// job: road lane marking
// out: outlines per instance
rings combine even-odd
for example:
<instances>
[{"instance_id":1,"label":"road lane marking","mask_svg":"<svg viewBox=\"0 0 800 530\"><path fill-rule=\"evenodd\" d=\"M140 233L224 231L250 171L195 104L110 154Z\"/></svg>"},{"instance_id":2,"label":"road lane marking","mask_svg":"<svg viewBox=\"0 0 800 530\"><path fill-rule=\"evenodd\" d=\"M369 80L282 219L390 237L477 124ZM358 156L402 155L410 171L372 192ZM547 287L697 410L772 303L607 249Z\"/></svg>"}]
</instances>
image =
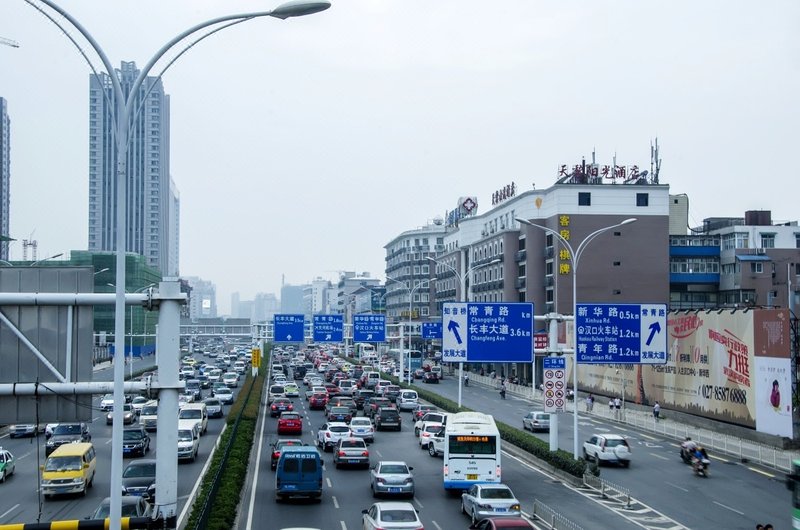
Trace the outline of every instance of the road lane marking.
<instances>
[{"instance_id":1,"label":"road lane marking","mask_svg":"<svg viewBox=\"0 0 800 530\"><path fill-rule=\"evenodd\" d=\"M340 523L342 530L347 530L347 527L345 522L344 521L340 521Z\"/></svg>"},{"instance_id":2,"label":"road lane marking","mask_svg":"<svg viewBox=\"0 0 800 530\"><path fill-rule=\"evenodd\" d=\"M727 463L730 461L727 459L712 455L710 458L711 458Z\"/></svg>"},{"instance_id":3,"label":"road lane marking","mask_svg":"<svg viewBox=\"0 0 800 530\"><path fill-rule=\"evenodd\" d=\"M254 509L256 491L257 491L258 478L260 467L260 463L264 438L265 428L267 422L266 415L263 415L262 422L261 431L259 434L259 440L257 452L255 470L249 504L246 525L246 530L251 528Z\"/></svg>"},{"instance_id":4,"label":"road lane marking","mask_svg":"<svg viewBox=\"0 0 800 530\"><path fill-rule=\"evenodd\" d=\"M648 454L650 454L655 457L658 458L665 460L670 460L669 458L662 456L658 454L652 452Z\"/></svg>"},{"instance_id":5,"label":"road lane marking","mask_svg":"<svg viewBox=\"0 0 800 530\"><path fill-rule=\"evenodd\" d=\"M432 523L436 528L438 530L442 530L442 526L441 528L436 521L432 521Z\"/></svg>"},{"instance_id":6,"label":"road lane marking","mask_svg":"<svg viewBox=\"0 0 800 530\"><path fill-rule=\"evenodd\" d=\"M0 514L0 519L1 519L5 518L8 514L20 507L20 504L17 504L2 514Z\"/></svg>"},{"instance_id":7,"label":"road lane marking","mask_svg":"<svg viewBox=\"0 0 800 530\"><path fill-rule=\"evenodd\" d=\"M335 508L338 509L339 509L339 504L337 499L336 496L332 496L332 500Z\"/></svg>"},{"instance_id":8,"label":"road lane marking","mask_svg":"<svg viewBox=\"0 0 800 530\"><path fill-rule=\"evenodd\" d=\"M32 451L29 451L21 456L17 457L17 461L21 460L28 457L32 455Z\"/></svg>"},{"instance_id":9,"label":"road lane marking","mask_svg":"<svg viewBox=\"0 0 800 530\"><path fill-rule=\"evenodd\" d=\"M329 488L332 488L332 484L329 477L326 477L326 481Z\"/></svg>"},{"instance_id":10,"label":"road lane marking","mask_svg":"<svg viewBox=\"0 0 800 530\"><path fill-rule=\"evenodd\" d=\"M105 443L106 445L112 442L112 439L110 439L106 442Z\"/></svg>"},{"instance_id":11,"label":"road lane marking","mask_svg":"<svg viewBox=\"0 0 800 530\"><path fill-rule=\"evenodd\" d=\"M653 441L658 441L659 439L655 437L650 436L642 433L639 434L639 435L645 438L649 439Z\"/></svg>"},{"instance_id":12,"label":"road lane marking","mask_svg":"<svg viewBox=\"0 0 800 530\"><path fill-rule=\"evenodd\" d=\"M716 501L712 501L716 504L722 507L740 515L740 516L744 516L746 515L742 512L723 504Z\"/></svg>"},{"instance_id":13,"label":"road lane marking","mask_svg":"<svg viewBox=\"0 0 800 530\"><path fill-rule=\"evenodd\" d=\"M689 490L674 484L670 483L671 482L667 482L665 483L675 488L683 491L688 493L689 491Z\"/></svg>"},{"instance_id":14,"label":"road lane marking","mask_svg":"<svg viewBox=\"0 0 800 530\"><path fill-rule=\"evenodd\" d=\"M416 503L419 507L421 509L425 508L424 507L422 503L418 500L419 499L415 497L412 499L414 503Z\"/></svg>"},{"instance_id":15,"label":"road lane marking","mask_svg":"<svg viewBox=\"0 0 800 530\"><path fill-rule=\"evenodd\" d=\"M756 468L747 466L747 468L754 472L759 473L770 478L774 478L777 477L773 474L760 470Z\"/></svg>"}]
</instances>

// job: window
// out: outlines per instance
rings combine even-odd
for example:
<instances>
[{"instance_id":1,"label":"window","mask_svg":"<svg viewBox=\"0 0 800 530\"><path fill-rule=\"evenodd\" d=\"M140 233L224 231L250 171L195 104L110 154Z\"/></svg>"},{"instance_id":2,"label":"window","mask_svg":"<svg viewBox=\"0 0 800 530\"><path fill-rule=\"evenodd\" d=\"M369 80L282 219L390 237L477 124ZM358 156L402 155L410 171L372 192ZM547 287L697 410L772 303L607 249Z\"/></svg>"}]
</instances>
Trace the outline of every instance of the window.
<instances>
[{"instance_id":1,"label":"window","mask_svg":"<svg viewBox=\"0 0 800 530\"><path fill-rule=\"evenodd\" d=\"M590 206L591 204L591 193L589 192L579 192L578 195L578 205L581 206Z\"/></svg>"},{"instance_id":2,"label":"window","mask_svg":"<svg viewBox=\"0 0 800 530\"><path fill-rule=\"evenodd\" d=\"M749 241L748 234L743 232L736 232L735 235L735 248L749 248Z\"/></svg>"},{"instance_id":3,"label":"window","mask_svg":"<svg viewBox=\"0 0 800 530\"><path fill-rule=\"evenodd\" d=\"M795 240L796 248L800 248L800 233L795 233Z\"/></svg>"},{"instance_id":4,"label":"window","mask_svg":"<svg viewBox=\"0 0 800 530\"><path fill-rule=\"evenodd\" d=\"M547 233L545 238L546 240L546 247L552 247L553 245L553 240L554 236L552 234L548 233Z\"/></svg>"},{"instance_id":5,"label":"window","mask_svg":"<svg viewBox=\"0 0 800 530\"><path fill-rule=\"evenodd\" d=\"M761 248L775 248L775 234L773 233L769 234L763 233L761 235Z\"/></svg>"},{"instance_id":6,"label":"window","mask_svg":"<svg viewBox=\"0 0 800 530\"><path fill-rule=\"evenodd\" d=\"M553 275L554 266L554 262L552 261L547 261L545 265L545 273L548 277L549 276Z\"/></svg>"},{"instance_id":7,"label":"window","mask_svg":"<svg viewBox=\"0 0 800 530\"><path fill-rule=\"evenodd\" d=\"M614 261L613 264L614 267L617 267L621 265L621 262L619 261Z\"/></svg>"},{"instance_id":8,"label":"window","mask_svg":"<svg viewBox=\"0 0 800 530\"><path fill-rule=\"evenodd\" d=\"M636 196L636 206L639 207L645 207L649 206L649 194L647 193L637 193Z\"/></svg>"},{"instance_id":9,"label":"window","mask_svg":"<svg viewBox=\"0 0 800 530\"><path fill-rule=\"evenodd\" d=\"M613 295L619 295L621 294L621 290L615 289L612 292Z\"/></svg>"},{"instance_id":10,"label":"window","mask_svg":"<svg viewBox=\"0 0 800 530\"><path fill-rule=\"evenodd\" d=\"M763 271L763 263L761 262L752 262L750 265L751 273L755 274L764 272Z\"/></svg>"},{"instance_id":11,"label":"window","mask_svg":"<svg viewBox=\"0 0 800 530\"><path fill-rule=\"evenodd\" d=\"M551 304L554 300L554 289L547 289L546 292L546 302Z\"/></svg>"},{"instance_id":12,"label":"window","mask_svg":"<svg viewBox=\"0 0 800 530\"><path fill-rule=\"evenodd\" d=\"M520 264L519 267L519 277L525 277L526 273L526 265L524 264Z\"/></svg>"},{"instance_id":13,"label":"window","mask_svg":"<svg viewBox=\"0 0 800 530\"><path fill-rule=\"evenodd\" d=\"M518 250L525 250L526 246L526 240L525 238L521 238L520 237L519 242ZM800 234L796 235L799 247L800 249Z\"/></svg>"}]
</instances>

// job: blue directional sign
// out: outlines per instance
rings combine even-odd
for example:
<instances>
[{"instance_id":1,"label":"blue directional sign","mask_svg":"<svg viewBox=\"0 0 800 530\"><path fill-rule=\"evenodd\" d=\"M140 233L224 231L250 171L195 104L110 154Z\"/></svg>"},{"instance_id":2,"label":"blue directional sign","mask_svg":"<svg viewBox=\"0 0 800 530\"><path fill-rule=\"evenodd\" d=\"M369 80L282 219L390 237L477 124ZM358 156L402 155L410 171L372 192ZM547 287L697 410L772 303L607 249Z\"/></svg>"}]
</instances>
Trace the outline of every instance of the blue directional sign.
<instances>
[{"instance_id":1,"label":"blue directional sign","mask_svg":"<svg viewBox=\"0 0 800 530\"><path fill-rule=\"evenodd\" d=\"M667 304L577 304L575 329L577 344L577 362L585 364L665 364L667 360Z\"/></svg>"},{"instance_id":2,"label":"blue directional sign","mask_svg":"<svg viewBox=\"0 0 800 530\"><path fill-rule=\"evenodd\" d=\"M273 342L304 342L304 315L300 314L275 314L273 324Z\"/></svg>"},{"instance_id":3,"label":"blue directional sign","mask_svg":"<svg viewBox=\"0 0 800 530\"><path fill-rule=\"evenodd\" d=\"M343 341L343 315L313 315L313 338L314 342L334 342L339 343Z\"/></svg>"},{"instance_id":4,"label":"blue directional sign","mask_svg":"<svg viewBox=\"0 0 800 530\"><path fill-rule=\"evenodd\" d=\"M442 362L531 362L533 354L533 303L444 303L443 308L443 341Z\"/></svg>"},{"instance_id":5,"label":"blue directional sign","mask_svg":"<svg viewBox=\"0 0 800 530\"><path fill-rule=\"evenodd\" d=\"M386 338L386 332L385 315L369 314L363 315L353 315L353 338L354 342L385 342Z\"/></svg>"},{"instance_id":6,"label":"blue directional sign","mask_svg":"<svg viewBox=\"0 0 800 530\"><path fill-rule=\"evenodd\" d=\"M422 322L422 339L442 339L442 322Z\"/></svg>"}]
</instances>

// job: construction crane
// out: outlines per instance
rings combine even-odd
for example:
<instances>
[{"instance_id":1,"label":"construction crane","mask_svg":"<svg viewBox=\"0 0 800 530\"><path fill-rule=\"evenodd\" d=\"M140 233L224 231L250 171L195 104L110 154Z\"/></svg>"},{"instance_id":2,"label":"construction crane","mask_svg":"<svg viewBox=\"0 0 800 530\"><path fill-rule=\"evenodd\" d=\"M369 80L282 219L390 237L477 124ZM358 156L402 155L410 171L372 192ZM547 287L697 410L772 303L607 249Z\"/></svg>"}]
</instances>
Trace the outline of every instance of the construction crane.
<instances>
[{"instance_id":1,"label":"construction crane","mask_svg":"<svg viewBox=\"0 0 800 530\"><path fill-rule=\"evenodd\" d=\"M9 46L15 48L19 48L19 44L16 41L2 37L0 37L0 44Z\"/></svg>"}]
</instances>

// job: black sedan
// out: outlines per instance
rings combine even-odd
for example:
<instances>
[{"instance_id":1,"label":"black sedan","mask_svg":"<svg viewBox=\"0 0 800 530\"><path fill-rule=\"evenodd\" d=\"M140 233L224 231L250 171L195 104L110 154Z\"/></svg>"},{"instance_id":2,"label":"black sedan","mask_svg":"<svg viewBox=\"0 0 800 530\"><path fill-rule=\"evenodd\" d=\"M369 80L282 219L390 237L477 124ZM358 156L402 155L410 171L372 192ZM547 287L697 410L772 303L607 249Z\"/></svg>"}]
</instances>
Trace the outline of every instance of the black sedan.
<instances>
[{"instance_id":1,"label":"black sedan","mask_svg":"<svg viewBox=\"0 0 800 530\"><path fill-rule=\"evenodd\" d=\"M135 427L133 428L126 428L123 432L123 456L134 456L136 455L143 456L149 451L150 445L150 438L144 427Z\"/></svg>"},{"instance_id":2,"label":"black sedan","mask_svg":"<svg viewBox=\"0 0 800 530\"><path fill-rule=\"evenodd\" d=\"M434 383L438 384L439 383L439 379L438 375L434 372L425 372L423 378L423 382L426 383Z\"/></svg>"}]
</instances>

